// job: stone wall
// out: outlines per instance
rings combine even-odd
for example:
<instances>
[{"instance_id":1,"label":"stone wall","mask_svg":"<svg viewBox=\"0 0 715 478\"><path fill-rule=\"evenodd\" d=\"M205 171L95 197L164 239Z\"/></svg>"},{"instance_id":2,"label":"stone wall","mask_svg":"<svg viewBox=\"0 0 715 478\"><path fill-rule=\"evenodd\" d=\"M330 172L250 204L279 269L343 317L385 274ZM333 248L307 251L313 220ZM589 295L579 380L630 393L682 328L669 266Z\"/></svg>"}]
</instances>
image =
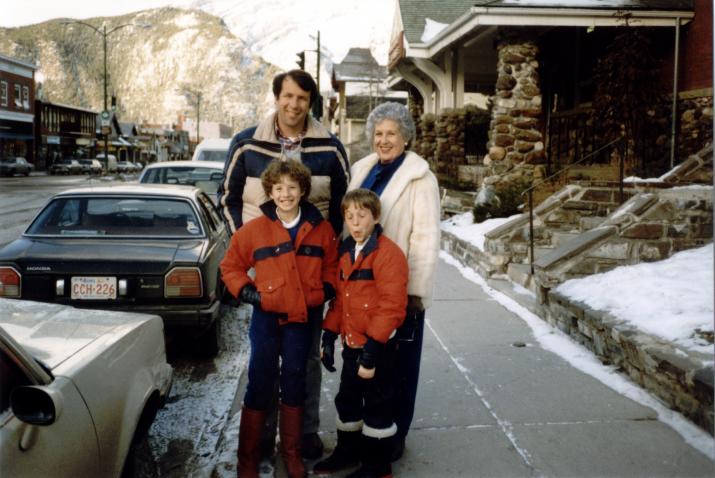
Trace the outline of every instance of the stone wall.
<instances>
[{"instance_id":1,"label":"stone wall","mask_svg":"<svg viewBox=\"0 0 715 478\"><path fill-rule=\"evenodd\" d=\"M535 280L542 289L549 289L569 279L607 271L619 266L663 260L680 251L702 246L713 241L713 186L689 186L656 190L636 195L614 212L597 227L586 232L539 258L535 262Z\"/></svg>"},{"instance_id":2,"label":"stone wall","mask_svg":"<svg viewBox=\"0 0 715 478\"><path fill-rule=\"evenodd\" d=\"M418 134L415 143L414 150L430 163L432 169L450 182L469 189L476 189L481 182L483 175L481 165L477 164L478 158L465 154L466 128L470 123L482 121L486 112L470 105L463 108L448 109L438 115L430 114L424 114L416 124Z\"/></svg>"},{"instance_id":3,"label":"stone wall","mask_svg":"<svg viewBox=\"0 0 715 478\"><path fill-rule=\"evenodd\" d=\"M540 316L590 350L606 364L616 366L628 375L634 382L653 393L671 407L684 415L712 435L713 431L713 376L712 357L681 349L670 343L644 333L615 318L606 312L591 309L583 304L571 301L553 290L549 295L548 302Z\"/></svg>"},{"instance_id":4,"label":"stone wall","mask_svg":"<svg viewBox=\"0 0 715 478\"><path fill-rule=\"evenodd\" d=\"M705 90L681 94L681 99L679 104L680 118L680 132L678 148L678 157L683 160L696 153L707 144L712 144L713 138L713 101L712 90L709 90L709 96Z\"/></svg>"}]
</instances>

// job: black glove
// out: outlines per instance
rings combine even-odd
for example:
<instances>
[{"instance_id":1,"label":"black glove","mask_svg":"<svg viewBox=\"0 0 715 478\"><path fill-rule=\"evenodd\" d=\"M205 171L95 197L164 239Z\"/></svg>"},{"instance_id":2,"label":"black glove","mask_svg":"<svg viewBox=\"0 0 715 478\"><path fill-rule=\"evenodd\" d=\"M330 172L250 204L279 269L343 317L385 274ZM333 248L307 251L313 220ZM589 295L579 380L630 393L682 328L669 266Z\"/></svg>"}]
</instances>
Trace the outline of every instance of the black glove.
<instances>
[{"instance_id":1,"label":"black glove","mask_svg":"<svg viewBox=\"0 0 715 478\"><path fill-rule=\"evenodd\" d=\"M358 360L358 364L362 366L367 369L371 369L375 368L379 356L385 344L383 344L369 337L366 343L363 347L362 352Z\"/></svg>"},{"instance_id":2,"label":"black glove","mask_svg":"<svg viewBox=\"0 0 715 478\"><path fill-rule=\"evenodd\" d=\"M424 311L424 307L421 300L420 296L408 295L408 299L407 310L408 313L415 314Z\"/></svg>"},{"instance_id":3,"label":"black glove","mask_svg":"<svg viewBox=\"0 0 715 478\"><path fill-rule=\"evenodd\" d=\"M245 286L243 288L240 293L240 297L241 301L251 304L255 306L260 306L261 301L261 297L255 286L255 285L249 283Z\"/></svg>"},{"instance_id":4,"label":"black glove","mask_svg":"<svg viewBox=\"0 0 715 478\"><path fill-rule=\"evenodd\" d=\"M321 357L321 361L323 365L327 370L331 372L335 372L337 370L334 366L334 359L335 341L337 337L337 334L329 330L324 330L322 337L321 351L322 351Z\"/></svg>"},{"instance_id":5,"label":"black glove","mask_svg":"<svg viewBox=\"0 0 715 478\"><path fill-rule=\"evenodd\" d=\"M324 302L328 302L336 297L336 292L334 288L331 284L327 282L323 282L324 300Z\"/></svg>"}]
</instances>

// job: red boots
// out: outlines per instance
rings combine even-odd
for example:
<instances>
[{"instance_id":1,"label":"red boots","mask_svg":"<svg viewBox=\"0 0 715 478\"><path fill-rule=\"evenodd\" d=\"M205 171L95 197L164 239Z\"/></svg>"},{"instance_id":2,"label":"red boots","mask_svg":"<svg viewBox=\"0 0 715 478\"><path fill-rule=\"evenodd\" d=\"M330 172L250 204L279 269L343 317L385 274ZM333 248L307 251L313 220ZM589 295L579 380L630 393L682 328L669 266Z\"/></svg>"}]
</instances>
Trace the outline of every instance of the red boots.
<instances>
[{"instance_id":1,"label":"red boots","mask_svg":"<svg viewBox=\"0 0 715 478\"><path fill-rule=\"evenodd\" d=\"M248 408L243 406L239 429L238 474L239 478L258 478L258 466L260 462L260 439L267 412ZM279 427L282 456L290 478L303 478L306 473L301 454L302 424L303 407L291 407L280 403Z\"/></svg>"},{"instance_id":2,"label":"red boots","mask_svg":"<svg viewBox=\"0 0 715 478\"><path fill-rule=\"evenodd\" d=\"M238 464L238 476L242 478L258 478L258 467L260 460L260 448L259 446L261 433L266 417L266 411L261 411L248 408L244 406L242 409L239 431Z\"/></svg>"},{"instance_id":3,"label":"red boots","mask_svg":"<svg viewBox=\"0 0 715 478\"><path fill-rule=\"evenodd\" d=\"M303 407L293 407L280 403L279 428L282 456L290 478L303 478L306 472L301 453L302 423Z\"/></svg>"}]
</instances>

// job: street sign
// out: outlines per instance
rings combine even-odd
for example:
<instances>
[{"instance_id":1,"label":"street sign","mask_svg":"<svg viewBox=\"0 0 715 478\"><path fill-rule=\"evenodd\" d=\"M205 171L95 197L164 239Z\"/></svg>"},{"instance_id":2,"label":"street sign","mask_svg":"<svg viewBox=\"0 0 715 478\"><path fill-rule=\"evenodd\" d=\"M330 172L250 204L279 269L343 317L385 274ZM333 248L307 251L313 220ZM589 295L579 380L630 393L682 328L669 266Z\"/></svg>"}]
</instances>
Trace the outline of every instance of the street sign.
<instances>
[{"instance_id":1,"label":"street sign","mask_svg":"<svg viewBox=\"0 0 715 478\"><path fill-rule=\"evenodd\" d=\"M111 123L111 116L110 112L105 110L101 112L100 116L100 120L102 128L107 127L109 127Z\"/></svg>"},{"instance_id":2,"label":"street sign","mask_svg":"<svg viewBox=\"0 0 715 478\"><path fill-rule=\"evenodd\" d=\"M111 133L111 128L108 124L107 126L102 126L101 130L101 134L104 135L110 135Z\"/></svg>"}]
</instances>

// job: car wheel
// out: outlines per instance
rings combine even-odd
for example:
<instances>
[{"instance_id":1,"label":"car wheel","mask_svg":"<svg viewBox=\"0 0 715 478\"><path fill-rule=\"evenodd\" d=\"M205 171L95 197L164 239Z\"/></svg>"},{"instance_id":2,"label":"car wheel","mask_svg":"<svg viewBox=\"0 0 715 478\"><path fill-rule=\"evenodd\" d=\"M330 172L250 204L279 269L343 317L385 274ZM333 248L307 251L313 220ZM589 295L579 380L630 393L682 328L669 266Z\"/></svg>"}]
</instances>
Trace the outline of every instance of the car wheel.
<instances>
[{"instance_id":1,"label":"car wheel","mask_svg":"<svg viewBox=\"0 0 715 478\"><path fill-rule=\"evenodd\" d=\"M138 476L157 476L156 470L147 469L153 464L152 452L148 442L148 430L153 422L159 407L158 395L154 393L145 406L134 434L132 438L128 452L123 465L121 476L123 478L130 478Z\"/></svg>"},{"instance_id":2,"label":"car wheel","mask_svg":"<svg viewBox=\"0 0 715 478\"><path fill-rule=\"evenodd\" d=\"M199 339L198 344L198 352L202 357L211 358L217 356L219 351L220 319L221 318L217 317Z\"/></svg>"}]
</instances>

